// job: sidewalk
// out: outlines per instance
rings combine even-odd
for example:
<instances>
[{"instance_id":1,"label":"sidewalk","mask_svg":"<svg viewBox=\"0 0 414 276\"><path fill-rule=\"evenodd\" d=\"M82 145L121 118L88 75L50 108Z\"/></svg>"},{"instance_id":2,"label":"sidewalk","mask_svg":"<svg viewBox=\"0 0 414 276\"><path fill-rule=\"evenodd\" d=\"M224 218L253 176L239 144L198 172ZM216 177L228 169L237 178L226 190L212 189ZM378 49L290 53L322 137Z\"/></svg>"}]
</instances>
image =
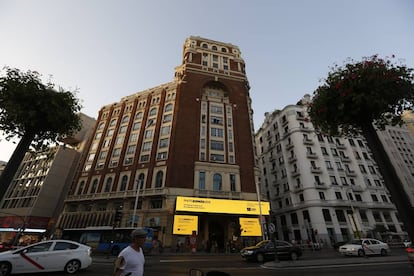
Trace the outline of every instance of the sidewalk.
<instances>
[{"instance_id":1,"label":"sidewalk","mask_svg":"<svg viewBox=\"0 0 414 276\"><path fill-rule=\"evenodd\" d=\"M273 261L264 263L261 267L272 268L282 268L295 267L318 266L335 265L358 264L378 263L383 262L409 262L407 256L401 255L397 255L395 256L375 256L366 258L360 257L349 257L343 256L336 258L329 258L307 259L303 260L299 258L297 261L286 261L282 260L278 262Z\"/></svg>"}]
</instances>

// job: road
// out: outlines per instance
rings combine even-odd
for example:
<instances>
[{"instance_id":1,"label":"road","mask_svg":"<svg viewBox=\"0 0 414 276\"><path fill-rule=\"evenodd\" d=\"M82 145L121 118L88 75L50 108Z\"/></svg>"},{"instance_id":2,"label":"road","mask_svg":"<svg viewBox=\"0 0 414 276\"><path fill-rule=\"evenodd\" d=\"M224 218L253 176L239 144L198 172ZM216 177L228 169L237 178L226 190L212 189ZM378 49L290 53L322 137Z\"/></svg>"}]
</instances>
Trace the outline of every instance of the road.
<instances>
[{"instance_id":1,"label":"road","mask_svg":"<svg viewBox=\"0 0 414 276\"><path fill-rule=\"evenodd\" d=\"M237 254L198 254L194 255L188 254L167 254L146 256L145 276L187 276L190 268L198 268L204 271L216 270L228 272L233 276L255 276L259 275L268 276L272 275L285 276L314 275L323 276L331 275L340 276L344 275L349 276L363 276L414 275L414 268L410 265L403 249L395 249L390 256L384 257L379 256L367 258L353 257L344 257L332 250L327 250L324 252L317 252L307 251L297 262L282 261L278 264L271 262L263 264L252 262L246 262ZM79 273L78 276L93 276L112 275L113 263L113 258L108 258L101 256L94 258L94 262L92 266L86 270ZM66 275L63 273L47 273L41 275L54 276Z\"/></svg>"}]
</instances>

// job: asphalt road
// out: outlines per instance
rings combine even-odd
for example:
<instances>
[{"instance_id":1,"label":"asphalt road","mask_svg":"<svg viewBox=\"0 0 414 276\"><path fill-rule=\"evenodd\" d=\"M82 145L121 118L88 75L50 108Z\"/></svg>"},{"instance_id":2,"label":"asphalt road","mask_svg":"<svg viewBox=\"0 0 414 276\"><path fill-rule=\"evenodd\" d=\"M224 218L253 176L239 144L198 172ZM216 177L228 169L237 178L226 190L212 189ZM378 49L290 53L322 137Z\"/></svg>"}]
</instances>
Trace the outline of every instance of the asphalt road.
<instances>
[{"instance_id":1,"label":"asphalt road","mask_svg":"<svg viewBox=\"0 0 414 276\"><path fill-rule=\"evenodd\" d=\"M343 276L341 275L351 276L414 275L414 269L409 263L404 249L394 249L390 256L383 257L379 256L367 258L353 257L345 257L332 250L319 251L315 252L309 251L305 251L303 256L297 262L285 261L279 263L269 262L262 264L254 262L246 262L237 254L203 254L198 253L194 255L190 254L181 254L167 253L159 255L152 255L146 256L145 276L186 276L191 268L198 268L205 272L212 270L224 271L228 273L232 276L259 276L276 275L280 276L313 275L323 276L328 275ZM104 256L95 256L93 265L85 271L79 272L78 276L93 276L112 275L113 263L114 257L108 258ZM65 275L64 273L47 273L38 275L56 276Z\"/></svg>"}]
</instances>

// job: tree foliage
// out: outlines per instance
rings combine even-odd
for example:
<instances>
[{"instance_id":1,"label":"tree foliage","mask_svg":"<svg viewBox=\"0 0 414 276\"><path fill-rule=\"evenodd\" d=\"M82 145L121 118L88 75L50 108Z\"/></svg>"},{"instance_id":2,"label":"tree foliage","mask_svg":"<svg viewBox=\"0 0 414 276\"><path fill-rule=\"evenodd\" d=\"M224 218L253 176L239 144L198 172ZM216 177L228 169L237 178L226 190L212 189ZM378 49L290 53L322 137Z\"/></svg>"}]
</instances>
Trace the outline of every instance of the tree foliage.
<instances>
[{"instance_id":1,"label":"tree foliage","mask_svg":"<svg viewBox=\"0 0 414 276\"><path fill-rule=\"evenodd\" d=\"M324 84L318 87L314 93L313 98L308 110L311 119L315 127L328 135L352 134L356 133L367 123L374 123L379 129L384 129L385 125L396 125L402 123L401 116L404 110L413 109L414 97L414 89L412 69L400 64L393 62L394 57L382 59L376 55L357 61L351 60L343 66L334 66L326 79Z\"/></svg>"},{"instance_id":2,"label":"tree foliage","mask_svg":"<svg viewBox=\"0 0 414 276\"><path fill-rule=\"evenodd\" d=\"M22 72L19 70L6 67L4 76L0 76L0 128L8 140L14 137L21 137L27 134L33 134L32 146L36 148L43 147L51 142L56 142L65 136L69 136L81 129L81 122L77 113L81 108L79 101L73 92L62 89L56 90L53 83L43 84L40 78L41 76L38 72L32 71Z\"/></svg>"}]
</instances>

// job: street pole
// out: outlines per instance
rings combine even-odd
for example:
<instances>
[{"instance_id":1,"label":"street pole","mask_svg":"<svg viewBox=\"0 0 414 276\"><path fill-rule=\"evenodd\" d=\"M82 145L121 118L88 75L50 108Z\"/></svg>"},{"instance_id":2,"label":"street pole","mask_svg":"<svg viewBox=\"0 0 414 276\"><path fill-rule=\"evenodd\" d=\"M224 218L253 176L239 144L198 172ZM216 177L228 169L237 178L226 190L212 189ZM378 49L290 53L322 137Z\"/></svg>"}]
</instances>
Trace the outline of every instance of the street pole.
<instances>
[{"instance_id":1,"label":"street pole","mask_svg":"<svg viewBox=\"0 0 414 276\"><path fill-rule=\"evenodd\" d=\"M259 206L259 212L260 224L262 236L262 240L265 240L265 233L263 224L263 220L261 204L260 189L260 183L258 182L257 181L256 186L257 195Z\"/></svg>"},{"instance_id":2,"label":"street pole","mask_svg":"<svg viewBox=\"0 0 414 276\"><path fill-rule=\"evenodd\" d=\"M135 201L134 207L133 214L131 221L131 227L135 227L135 220L136 212L138 204L139 197L142 181L141 183L140 179L138 179L136 180L137 184L137 189Z\"/></svg>"}]
</instances>

